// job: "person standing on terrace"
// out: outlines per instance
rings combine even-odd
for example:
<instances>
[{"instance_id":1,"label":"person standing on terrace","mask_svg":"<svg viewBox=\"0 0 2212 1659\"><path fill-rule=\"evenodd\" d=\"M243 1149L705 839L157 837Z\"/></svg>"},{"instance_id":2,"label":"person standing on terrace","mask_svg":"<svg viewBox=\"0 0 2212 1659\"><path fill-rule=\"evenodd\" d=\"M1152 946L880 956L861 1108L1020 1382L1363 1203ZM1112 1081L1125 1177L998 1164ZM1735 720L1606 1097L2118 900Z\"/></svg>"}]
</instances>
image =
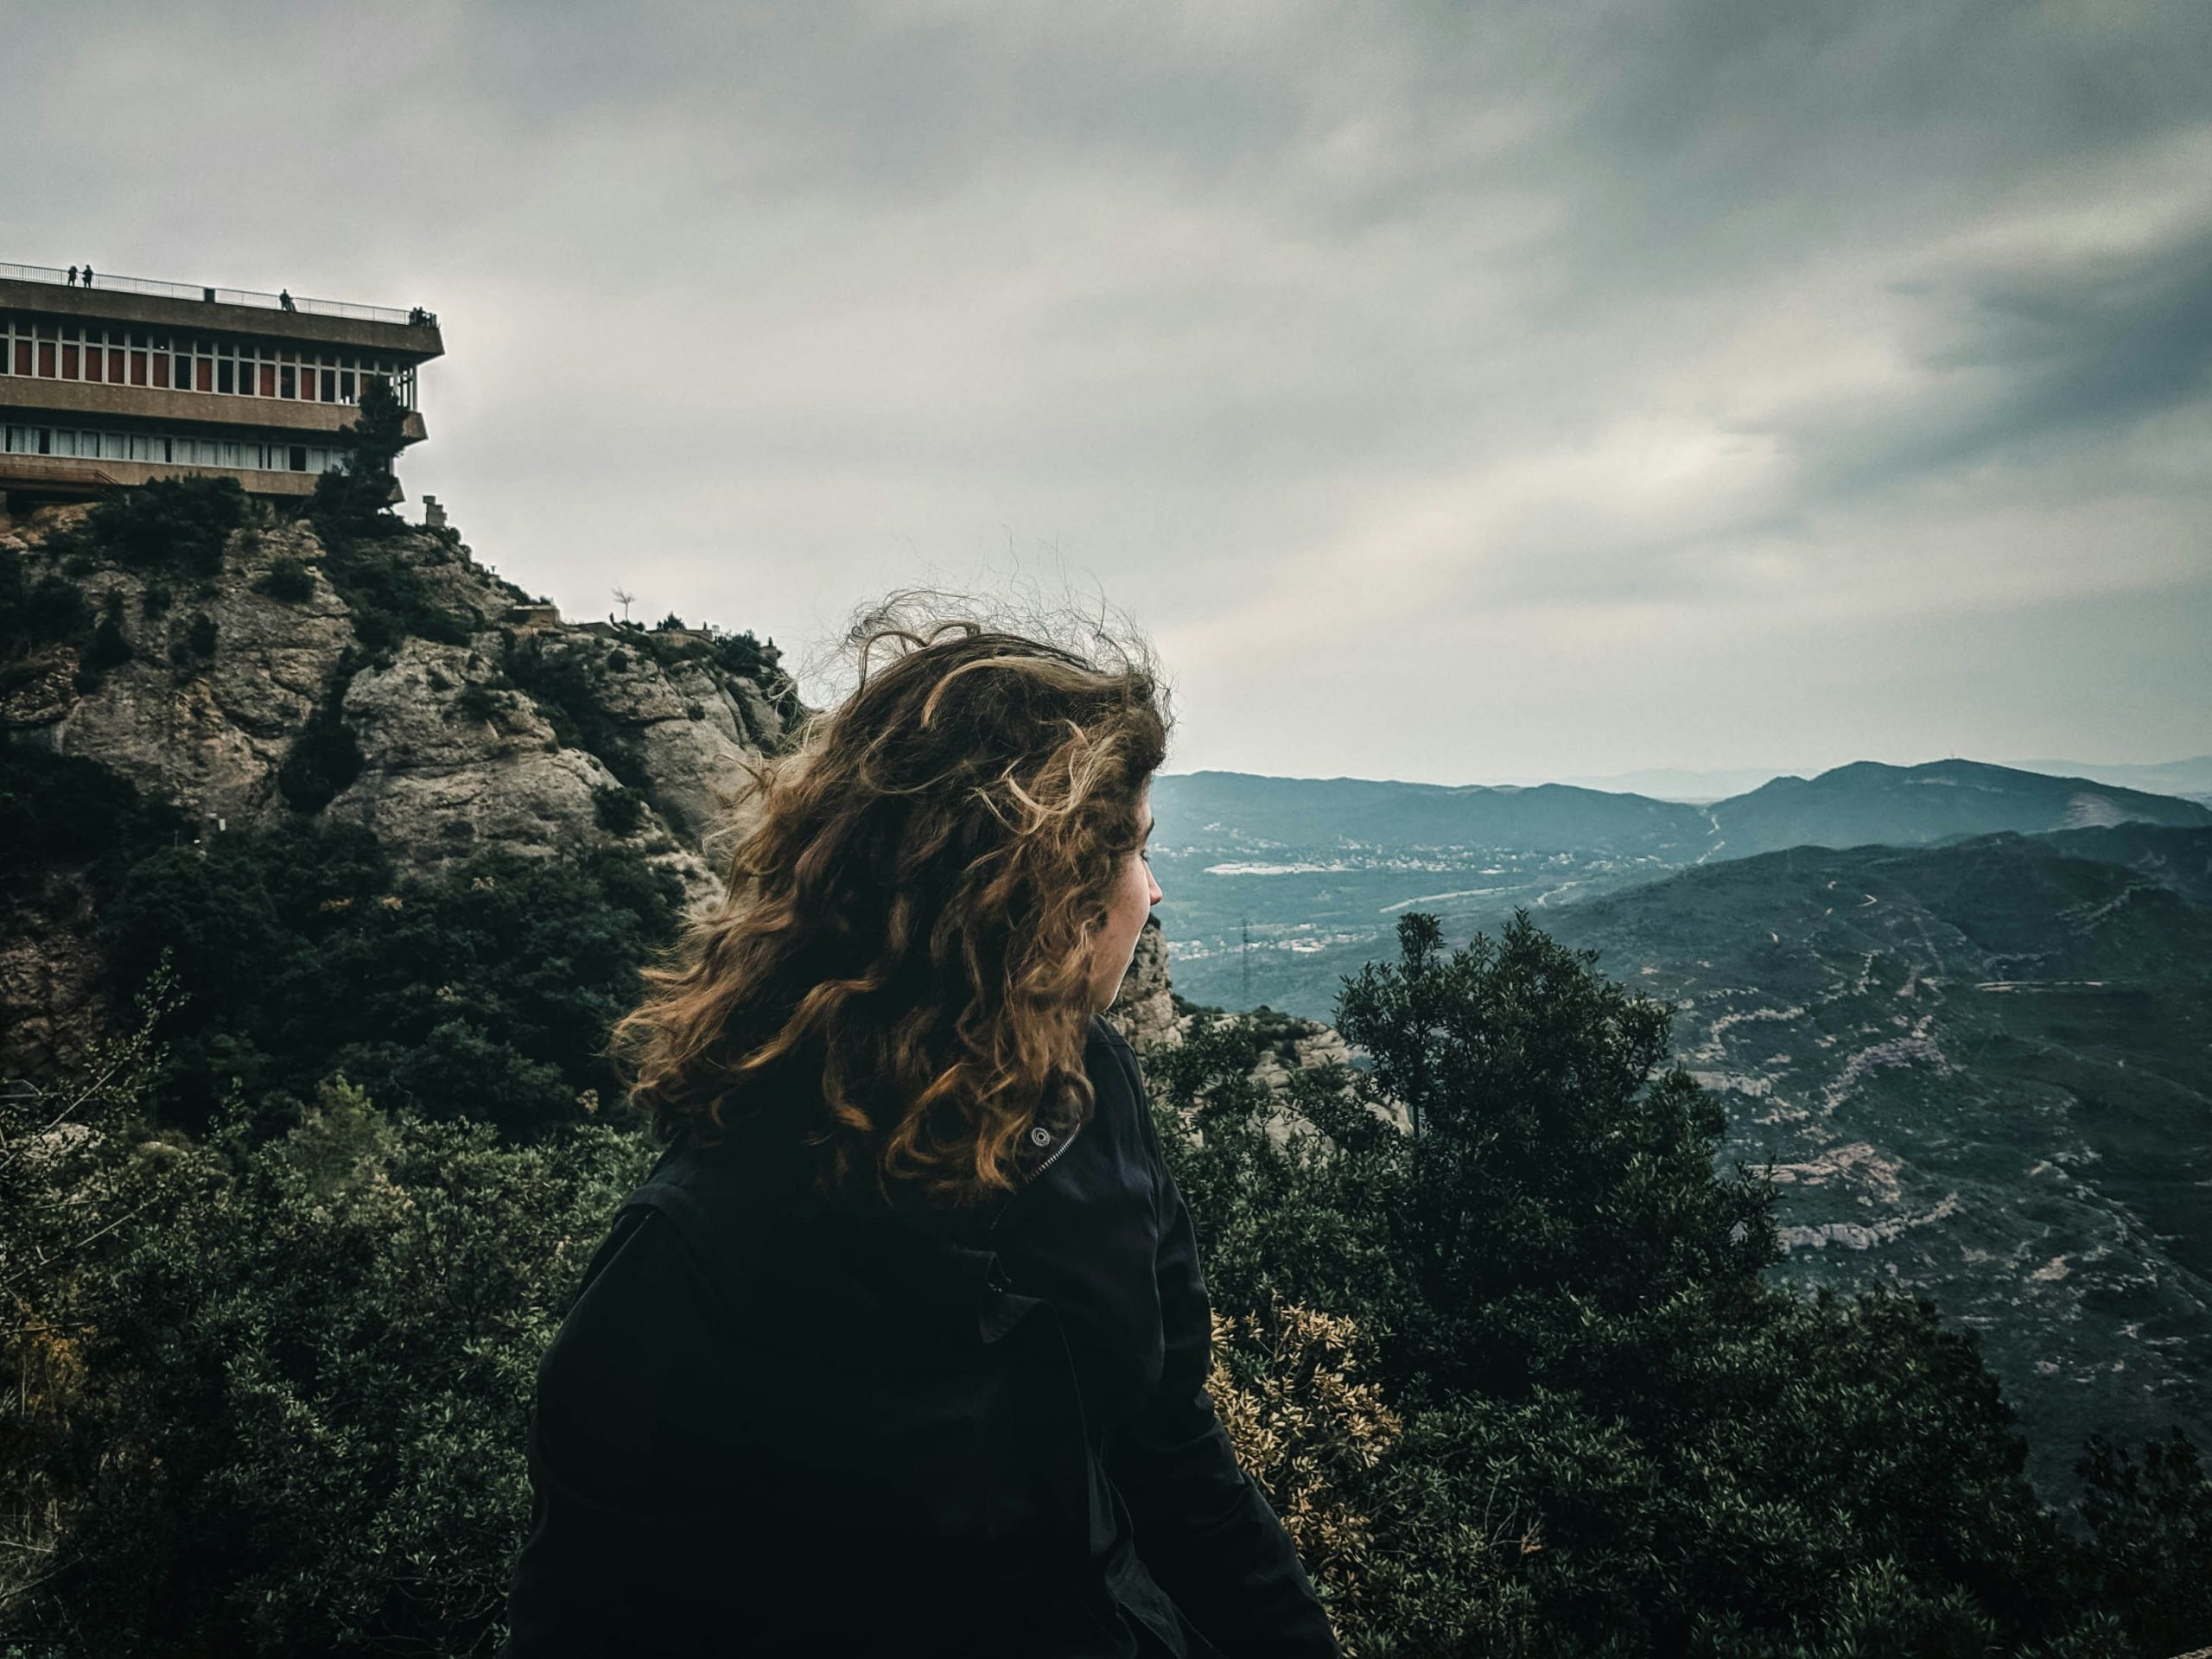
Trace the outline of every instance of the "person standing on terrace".
<instances>
[{"instance_id":1,"label":"person standing on terrace","mask_svg":"<svg viewBox=\"0 0 2212 1659\"><path fill-rule=\"evenodd\" d=\"M861 674L849 698L804 726L794 753L760 764L721 901L699 918L613 1034L631 1095L667 1142L653 1173L620 1211L540 1370L528 1445L533 1513L510 1587L509 1659L586 1653L1234 1656L1338 1656L1331 1626L1281 1521L1236 1461L1207 1392L1211 1317L1191 1217L1164 1160L1133 1052L1105 1020L1158 888L1148 867L1149 782L1166 753L1166 690L1141 648L1094 638L1081 650L975 621L901 620L904 594L855 629Z\"/></svg>"}]
</instances>

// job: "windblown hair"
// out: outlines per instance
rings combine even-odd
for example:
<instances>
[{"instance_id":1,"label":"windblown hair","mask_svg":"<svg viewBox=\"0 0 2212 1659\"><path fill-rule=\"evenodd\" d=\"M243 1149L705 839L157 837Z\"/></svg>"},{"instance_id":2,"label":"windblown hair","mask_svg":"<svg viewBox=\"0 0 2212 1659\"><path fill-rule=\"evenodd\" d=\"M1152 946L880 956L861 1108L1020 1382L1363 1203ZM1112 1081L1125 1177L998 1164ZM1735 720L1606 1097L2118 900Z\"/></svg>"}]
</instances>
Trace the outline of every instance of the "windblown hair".
<instances>
[{"instance_id":1,"label":"windblown hair","mask_svg":"<svg viewBox=\"0 0 2212 1659\"><path fill-rule=\"evenodd\" d=\"M1139 849L1142 786L1164 760L1171 716L1147 652L1095 630L1085 650L969 620L903 621L899 594L855 625L859 683L837 707L810 718L790 752L757 763L734 807L757 810L728 855L723 897L692 923L671 955L645 970L646 998L614 1027L610 1050L660 1136L714 1143L739 1123L766 1123L813 1148L817 1188L897 1204L963 1206L1015 1186L1032 1123L1081 1122L1096 1103L1084 1070L1090 950L1125 859Z\"/></svg>"}]
</instances>

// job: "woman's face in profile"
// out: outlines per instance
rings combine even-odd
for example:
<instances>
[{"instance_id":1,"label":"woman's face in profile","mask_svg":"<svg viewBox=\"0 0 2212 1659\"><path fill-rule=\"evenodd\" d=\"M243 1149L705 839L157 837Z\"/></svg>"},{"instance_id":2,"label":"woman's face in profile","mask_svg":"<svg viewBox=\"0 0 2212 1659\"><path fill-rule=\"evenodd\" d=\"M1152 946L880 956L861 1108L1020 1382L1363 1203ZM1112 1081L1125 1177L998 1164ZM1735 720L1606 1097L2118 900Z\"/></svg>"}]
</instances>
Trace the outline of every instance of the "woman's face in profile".
<instances>
[{"instance_id":1,"label":"woman's face in profile","mask_svg":"<svg viewBox=\"0 0 2212 1659\"><path fill-rule=\"evenodd\" d=\"M1144 853L1153 828L1147 782L1139 806L1143 836L1138 850L1125 855L1110 896L1105 925L1095 941L1090 987L1093 1008L1101 1012L1110 1005L1118 993L1150 908L1164 896L1154 880Z\"/></svg>"}]
</instances>

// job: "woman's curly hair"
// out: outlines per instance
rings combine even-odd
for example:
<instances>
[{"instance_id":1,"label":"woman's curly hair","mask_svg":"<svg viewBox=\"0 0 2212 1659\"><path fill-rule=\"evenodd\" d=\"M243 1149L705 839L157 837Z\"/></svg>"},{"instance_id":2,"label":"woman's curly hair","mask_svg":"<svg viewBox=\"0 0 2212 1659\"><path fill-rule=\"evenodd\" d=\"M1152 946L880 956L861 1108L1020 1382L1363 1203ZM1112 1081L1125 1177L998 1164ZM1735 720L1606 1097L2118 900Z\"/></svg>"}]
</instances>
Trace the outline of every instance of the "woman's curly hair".
<instances>
[{"instance_id":1,"label":"woman's curly hair","mask_svg":"<svg viewBox=\"0 0 2212 1659\"><path fill-rule=\"evenodd\" d=\"M970 620L900 620L913 596L896 595L854 626L859 683L836 708L808 719L790 752L752 765L721 899L694 920L671 954L646 969L644 1002L614 1026L609 1050L660 1136L714 1143L737 1122L766 1122L814 1148L817 1187L829 1193L871 1190L884 1203L962 1206L1015 1185L1029 1126L1043 1118L1071 1126L1095 1103L1084 1071L1090 951L1124 860L1139 849L1142 790L1166 755L1167 695L1141 643L1092 628L1087 650Z\"/></svg>"}]
</instances>

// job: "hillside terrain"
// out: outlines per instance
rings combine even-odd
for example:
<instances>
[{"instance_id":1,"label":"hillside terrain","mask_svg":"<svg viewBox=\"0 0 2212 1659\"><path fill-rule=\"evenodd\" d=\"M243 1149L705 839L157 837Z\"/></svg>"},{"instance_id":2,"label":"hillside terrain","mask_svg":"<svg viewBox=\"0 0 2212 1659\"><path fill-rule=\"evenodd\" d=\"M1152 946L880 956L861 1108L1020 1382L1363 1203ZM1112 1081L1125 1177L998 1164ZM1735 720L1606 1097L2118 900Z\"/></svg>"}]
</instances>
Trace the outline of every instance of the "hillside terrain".
<instances>
[{"instance_id":1,"label":"hillside terrain","mask_svg":"<svg viewBox=\"0 0 2212 1659\"><path fill-rule=\"evenodd\" d=\"M1799 1283L1844 1286L1880 1278L1930 1297L1950 1322L1977 1331L2041 1462L2030 1472L2048 1491L2063 1484L2065 1452L2094 1429L2132 1436L2178 1422L2200 1437L2212 1424L2212 831L2132 824L2036 836L1996 835L1936 849L1801 848L1702 868L1545 916L1544 925L1566 944L1599 950L1599 969L1674 1006L1675 1050L1728 1109L1726 1157L1774 1166L1787 1261L1773 1273Z\"/></svg>"}]
</instances>

